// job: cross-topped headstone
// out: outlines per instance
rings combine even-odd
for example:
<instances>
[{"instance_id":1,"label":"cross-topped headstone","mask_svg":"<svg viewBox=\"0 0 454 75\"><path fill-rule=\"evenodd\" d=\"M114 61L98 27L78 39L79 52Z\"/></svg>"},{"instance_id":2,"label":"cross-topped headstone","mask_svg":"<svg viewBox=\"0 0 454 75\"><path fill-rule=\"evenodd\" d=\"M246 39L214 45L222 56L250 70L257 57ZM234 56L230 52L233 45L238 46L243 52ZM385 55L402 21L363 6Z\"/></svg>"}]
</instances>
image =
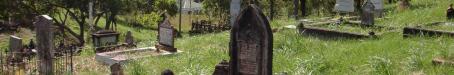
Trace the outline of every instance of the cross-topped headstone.
<instances>
[{"instance_id":1,"label":"cross-topped headstone","mask_svg":"<svg viewBox=\"0 0 454 75\"><path fill-rule=\"evenodd\" d=\"M34 24L36 28L37 47L39 59L39 73L43 75L53 75L53 63L52 58L53 56L51 51L53 50L53 33L51 28L52 28L53 21L52 21L53 19L47 15L42 15L35 18L37 19L35 23Z\"/></svg>"},{"instance_id":2,"label":"cross-topped headstone","mask_svg":"<svg viewBox=\"0 0 454 75\"><path fill-rule=\"evenodd\" d=\"M363 6L362 9L363 13L362 11L361 18L361 24L364 25L374 25L374 17L375 7L371 1L372 0L366 0L366 1Z\"/></svg>"},{"instance_id":3,"label":"cross-topped headstone","mask_svg":"<svg viewBox=\"0 0 454 75\"><path fill-rule=\"evenodd\" d=\"M236 20L231 32L230 49L230 75L272 75L272 42L273 37L270 26L268 21L262 12L260 8L255 5L249 5L246 9L242 10L242 11Z\"/></svg>"},{"instance_id":4,"label":"cross-topped headstone","mask_svg":"<svg viewBox=\"0 0 454 75\"><path fill-rule=\"evenodd\" d=\"M158 34L158 44L156 44L156 48L159 49L156 51L165 50L171 52L177 52L177 50L178 49L174 48L174 41L175 31L172 25L171 25L168 17L166 17L165 16L164 21L163 21L159 24L158 31L159 31Z\"/></svg>"}]
</instances>

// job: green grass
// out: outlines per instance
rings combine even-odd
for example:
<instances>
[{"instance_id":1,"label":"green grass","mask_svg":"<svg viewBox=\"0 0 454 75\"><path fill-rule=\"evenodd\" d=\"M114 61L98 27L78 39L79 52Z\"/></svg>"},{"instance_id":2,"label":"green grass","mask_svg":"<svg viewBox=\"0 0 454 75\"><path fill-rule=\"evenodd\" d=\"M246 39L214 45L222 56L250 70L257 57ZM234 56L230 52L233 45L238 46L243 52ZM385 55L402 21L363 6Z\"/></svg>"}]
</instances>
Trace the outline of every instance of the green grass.
<instances>
[{"instance_id":1,"label":"green grass","mask_svg":"<svg viewBox=\"0 0 454 75\"><path fill-rule=\"evenodd\" d=\"M323 75L384 75L404 75L420 73L431 75L447 75L454 74L454 67L450 66L436 66L431 63L432 59L437 56L450 57L454 57L454 38L445 36L439 37L420 37L402 38L402 28L406 26L416 26L420 24L443 21L446 21L444 12L450 2L454 2L454 0L412 0L411 2L414 6L408 10L399 12L395 10L395 4L390 5L386 5L386 18L376 20L378 25L399 28L396 30L384 30L389 31L380 35L378 39L361 39L357 40L349 39L342 39L330 40L309 36L299 35L296 29L287 29L282 27L289 25L297 25L297 21L293 19L281 19L270 22L272 29L279 29L279 31L273 34L273 54L273 73L287 73L290 75L304 75L308 74ZM173 71L178 75L208 75L212 74L214 70L214 66L222 60L229 60L229 40L230 34L229 30L224 32L191 36L184 33L182 38L177 38L175 43L177 48L183 52L175 55L165 56L150 57L130 62L124 66L125 73L131 75L157 75L165 69L169 69ZM76 71L78 75L102 75L109 74L109 67L101 64L94 60L94 54L92 44L88 42L81 56L76 57ZM133 35L139 42L139 47L144 47L155 46L157 32L151 29L130 27L129 25L122 23L118 25L118 31L123 35L128 31L132 31ZM184 21L183 30L188 31L190 27L186 18ZM172 24L177 28L178 19L172 18ZM70 27L76 29L75 23L70 23ZM3 39L0 39L2 46L6 44ZM101 19L100 27L104 26L103 19ZM319 18L311 16L310 18Z\"/></svg>"}]
</instances>

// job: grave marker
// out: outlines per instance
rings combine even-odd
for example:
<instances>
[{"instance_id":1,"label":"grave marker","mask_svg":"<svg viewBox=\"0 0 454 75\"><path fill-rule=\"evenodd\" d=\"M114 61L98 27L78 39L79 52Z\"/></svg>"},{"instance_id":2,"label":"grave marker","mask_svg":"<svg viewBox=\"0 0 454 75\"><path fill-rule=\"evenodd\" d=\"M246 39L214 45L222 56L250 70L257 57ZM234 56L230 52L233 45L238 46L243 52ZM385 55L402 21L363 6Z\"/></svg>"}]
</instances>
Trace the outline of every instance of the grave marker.
<instances>
[{"instance_id":1,"label":"grave marker","mask_svg":"<svg viewBox=\"0 0 454 75\"><path fill-rule=\"evenodd\" d=\"M12 60L8 60L12 63L15 64L15 63L19 63L23 62L22 53L21 54L22 50L22 39L18 37L14 36L11 35L10 37L9 46L9 50L10 50L12 54L7 58Z\"/></svg>"},{"instance_id":2,"label":"grave marker","mask_svg":"<svg viewBox=\"0 0 454 75\"><path fill-rule=\"evenodd\" d=\"M354 12L354 1L352 0L336 0L336 2L335 6L334 11L344 13L350 12Z\"/></svg>"},{"instance_id":3,"label":"grave marker","mask_svg":"<svg viewBox=\"0 0 454 75\"><path fill-rule=\"evenodd\" d=\"M453 19L454 17L454 11L453 4L450 4L448 9L447 10L446 15L447 13L446 17L449 19Z\"/></svg>"},{"instance_id":4,"label":"grave marker","mask_svg":"<svg viewBox=\"0 0 454 75\"><path fill-rule=\"evenodd\" d=\"M363 6L362 9L363 13L362 11L361 18L361 24L364 25L374 25L374 13L375 7L371 1L372 0L366 0L366 1Z\"/></svg>"},{"instance_id":5,"label":"grave marker","mask_svg":"<svg viewBox=\"0 0 454 75\"><path fill-rule=\"evenodd\" d=\"M230 49L231 53L230 59L230 74L233 75L272 75L272 43L273 39L271 29L268 21L264 15L259 7L254 5L250 5L244 10L243 10L236 20L231 32Z\"/></svg>"},{"instance_id":6,"label":"grave marker","mask_svg":"<svg viewBox=\"0 0 454 75\"><path fill-rule=\"evenodd\" d=\"M122 67L120 63L116 63L110 66L111 74L112 75L124 75Z\"/></svg>"},{"instance_id":7,"label":"grave marker","mask_svg":"<svg viewBox=\"0 0 454 75\"><path fill-rule=\"evenodd\" d=\"M129 46L135 46L135 42L133 37L131 31L128 31L125 38L125 43Z\"/></svg>"},{"instance_id":8,"label":"grave marker","mask_svg":"<svg viewBox=\"0 0 454 75\"><path fill-rule=\"evenodd\" d=\"M383 17L384 5L384 4L383 0L371 0L375 8L375 12L374 12L376 16L381 17L379 18Z\"/></svg>"},{"instance_id":9,"label":"grave marker","mask_svg":"<svg viewBox=\"0 0 454 75\"><path fill-rule=\"evenodd\" d=\"M156 44L157 51L164 50L171 52L177 52L177 50L178 49L174 48L174 38L175 32L173 27L170 23L169 19L167 17L159 24L158 31L159 31L158 34L158 44Z\"/></svg>"},{"instance_id":10,"label":"grave marker","mask_svg":"<svg viewBox=\"0 0 454 75\"><path fill-rule=\"evenodd\" d=\"M52 21L53 19L47 15L42 15L35 18L37 19L35 23L34 24L36 28L37 49L38 50L39 62L39 74L46 75L54 75L53 72L53 61L52 59L53 55L51 51L53 50L53 32L51 28L52 28L53 21Z\"/></svg>"}]
</instances>

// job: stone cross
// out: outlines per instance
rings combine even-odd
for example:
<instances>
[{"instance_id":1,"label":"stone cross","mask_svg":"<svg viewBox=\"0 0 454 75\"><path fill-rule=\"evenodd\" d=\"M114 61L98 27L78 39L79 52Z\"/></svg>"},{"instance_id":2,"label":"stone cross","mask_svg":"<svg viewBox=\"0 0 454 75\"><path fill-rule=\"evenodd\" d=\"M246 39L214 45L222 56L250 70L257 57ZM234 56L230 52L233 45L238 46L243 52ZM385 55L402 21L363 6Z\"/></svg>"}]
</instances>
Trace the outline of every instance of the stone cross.
<instances>
[{"instance_id":1,"label":"stone cross","mask_svg":"<svg viewBox=\"0 0 454 75\"><path fill-rule=\"evenodd\" d=\"M363 6L362 9L361 20L361 24L364 25L374 25L374 13L375 7L371 1L372 0L366 0L366 1Z\"/></svg>"},{"instance_id":2,"label":"stone cross","mask_svg":"<svg viewBox=\"0 0 454 75\"><path fill-rule=\"evenodd\" d=\"M34 23L36 30L37 47L39 59L39 73L43 75L52 75L54 74L53 71L54 70L52 56L53 58L52 52L54 44L53 41L53 30L52 32L53 19L47 15L42 15L35 18L37 19L35 23Z\"/></svg>"},{"instance_id":3,"label":"stone cross","mask_svg":"<svg viewBox=\"0 0 454 75\"><path fill-rule=\"evenodd\" d=\"M235 24L232 29L231 33L230 42L230 66L229 64L230 70L230 75L272 75L272 55L273 51L272 45L273 37L270 26L268 21L260 9L260 8L255 5L249 5L246 9L241 12L240 15L235 22Z\"/></svg>"}]
</instances>

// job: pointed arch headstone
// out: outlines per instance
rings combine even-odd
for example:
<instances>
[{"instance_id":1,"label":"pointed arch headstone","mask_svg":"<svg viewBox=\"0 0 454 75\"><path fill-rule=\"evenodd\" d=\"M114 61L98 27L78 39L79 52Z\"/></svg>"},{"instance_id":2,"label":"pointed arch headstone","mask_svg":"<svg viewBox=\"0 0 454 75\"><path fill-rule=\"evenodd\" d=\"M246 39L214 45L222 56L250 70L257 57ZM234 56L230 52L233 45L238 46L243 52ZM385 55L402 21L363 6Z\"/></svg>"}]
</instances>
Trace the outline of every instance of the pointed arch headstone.
<instances>
[{"instance_id":1,"label":"pointed arch headstone","mask_svg":"<svg viewBox=\"0 0 454 75\"><path fill-rule=\"evenodd\" d=\"M230 70L230 75L272 75L272 42L273 37L269 22L266 17L262 12L260 8L254 5L250 5L240 13L235 22L231 32L230 43L230 66L229 64Z\"/></svg>"},{"instance_id":2,"label":"pointed arch headstone","mask_svg":"<svg viewBox=\"0 0 454 75\"><path fill-rule=\"evenodd\" d=\"M169 19L167 15L166 16L165 14L164 19L159 25L158 30L158 44L156 44L157 51L163 50L171 52L177 52L177 50L178 49L174 48L174 42L175 30L171 24L170 23Z\"/></svg>"}]
</instances>

